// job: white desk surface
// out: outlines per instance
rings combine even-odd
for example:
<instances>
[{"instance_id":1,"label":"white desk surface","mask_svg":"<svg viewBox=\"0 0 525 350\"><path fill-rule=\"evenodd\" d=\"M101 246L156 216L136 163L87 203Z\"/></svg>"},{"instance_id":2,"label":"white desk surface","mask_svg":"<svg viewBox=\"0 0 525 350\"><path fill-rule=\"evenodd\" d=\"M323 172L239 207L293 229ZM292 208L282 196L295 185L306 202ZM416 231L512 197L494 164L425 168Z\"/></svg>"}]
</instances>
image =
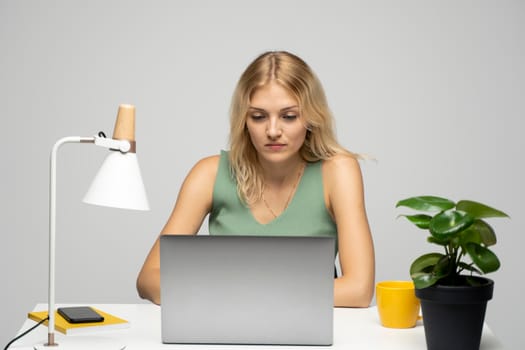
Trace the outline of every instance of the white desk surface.
<instances>
[{"instance_id":1,"label":"white desk surface","mask_svg":"<svg viewBox=\"0 0 525 350\"><path fill-rule=\"evenodd\" d=\"M56 331L56 342L64 344L73 344L92 337L102 342L106 341L118 343L124 345L126 350L141 349L225 349L286 350L290 349L297 350L304 348L309 350L320 349L343 349L347 350L372 349L378 350L385 349L415 350L426 349L423 325L419 321L415 328L407 329L389 329L380 325L376 307L372 307L364 309L342 308L334 308L334 344L330 347L305 346L274 346L258 345L254 346L242 345L197 345L161 344L161 326L160 307L152 304L90 304L90 305L128 320L130 324L130 328L119 330L87 333L80 336L66 336ZM47 327L42 325L13 344L10 348L17 349L32 349L34 344L44 344L47 340ZM502 344L485 324L484 328L480 350L496 350L503 349ZM20 329L20 333L34 325L34 321L27 319ZM34 310L47 310L47 304L37 304Z\"/></svg>"}]
</instances>

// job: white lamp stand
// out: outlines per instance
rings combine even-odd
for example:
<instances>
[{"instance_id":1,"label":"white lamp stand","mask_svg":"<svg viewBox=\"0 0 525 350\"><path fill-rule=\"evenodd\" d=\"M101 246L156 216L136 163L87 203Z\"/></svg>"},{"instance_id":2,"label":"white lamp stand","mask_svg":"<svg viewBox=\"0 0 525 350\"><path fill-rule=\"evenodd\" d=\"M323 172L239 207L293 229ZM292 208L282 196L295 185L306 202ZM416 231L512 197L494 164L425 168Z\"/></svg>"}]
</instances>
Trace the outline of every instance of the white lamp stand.
<instances>
[{"instance_id":1,"label":"white lamp stand","mask_svg":"<svg viewBox=\"0 0 525 350\"><path fill-rule=\"evenodd\" d=\"M56 163L58 150L65 143L89 143L112 150L111 151L94 180L84 199L86 203L119 208L141 210L150 210L144 187L135 151L134 129L135 125L135 107L131 105L120 105L114 131L113 138L109 139L102 134L92 137L65 137L57 141L52 149L50 163L50 178L49 237L49 264L48 319L48 340L46 344L37 345L34 349L101 349L105 348L118 349L123 349L123 345L117 343L114 339L105 337L91 337L65 336L61 338L60 344L55 341L55 244L56 222Z\"/></svg>"}]
</instances>

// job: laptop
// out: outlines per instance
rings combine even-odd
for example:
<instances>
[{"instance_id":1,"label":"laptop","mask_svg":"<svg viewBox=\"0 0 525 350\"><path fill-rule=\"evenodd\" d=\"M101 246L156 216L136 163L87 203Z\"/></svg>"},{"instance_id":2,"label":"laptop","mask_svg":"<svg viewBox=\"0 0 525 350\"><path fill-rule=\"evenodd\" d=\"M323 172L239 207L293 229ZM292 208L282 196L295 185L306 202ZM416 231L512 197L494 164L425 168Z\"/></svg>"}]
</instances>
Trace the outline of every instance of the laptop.
<instances>
[{"instance_id":1,"label":"laptop","mask_svg":"<svg viewBox=\"0 0 525 350\"><path fill-rule=\"evenodd\" d=\"M335 239L331 237L288 237L254 236L164 235L160 237L162 343L215 344L326 345L331 345L333 341L333 298Z\"/></svg>"}]
</instances>

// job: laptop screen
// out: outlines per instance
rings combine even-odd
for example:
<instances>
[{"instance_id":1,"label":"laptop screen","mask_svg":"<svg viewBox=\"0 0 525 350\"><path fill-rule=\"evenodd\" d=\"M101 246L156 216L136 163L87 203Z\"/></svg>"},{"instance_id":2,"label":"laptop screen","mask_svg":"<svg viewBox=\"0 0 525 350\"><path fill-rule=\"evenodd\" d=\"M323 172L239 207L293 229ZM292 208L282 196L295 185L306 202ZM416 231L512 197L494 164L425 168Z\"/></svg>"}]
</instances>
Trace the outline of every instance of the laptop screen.
<instances>
[{"instance_id":1,"label":"laptop screen","mask_svg":"<svg viewBox=\"0 0 525 350\"><path fill-rule=\"evenodd\" d=\"M333 279L335 239L330 237L221 236L199 235L195 236L163 235L160 242L161 260L161 295L162 341L166 343L318 345L331 345L333 337Z\"/></svg>"}]
</instances>

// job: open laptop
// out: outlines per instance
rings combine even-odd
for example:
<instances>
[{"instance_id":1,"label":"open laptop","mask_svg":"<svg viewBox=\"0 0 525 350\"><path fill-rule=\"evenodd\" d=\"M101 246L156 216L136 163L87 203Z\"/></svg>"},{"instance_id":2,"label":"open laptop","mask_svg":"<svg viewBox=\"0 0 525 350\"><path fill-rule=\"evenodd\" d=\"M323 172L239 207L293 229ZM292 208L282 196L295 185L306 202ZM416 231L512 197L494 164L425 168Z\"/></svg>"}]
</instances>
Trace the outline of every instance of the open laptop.
<instances>
[{"instance_id":1,"label":"open laptop","mask_svg":"<svg viewBox=\"0 0 525 350\"><path fill-rule=\"evenodd\" d=\"M333 291L335 239L330 237L280 237L258 236L199 236L164 235L160 237L162 343L246 344L303 345L331 345L333 340Z\"/></svg>"}]
</instances>

